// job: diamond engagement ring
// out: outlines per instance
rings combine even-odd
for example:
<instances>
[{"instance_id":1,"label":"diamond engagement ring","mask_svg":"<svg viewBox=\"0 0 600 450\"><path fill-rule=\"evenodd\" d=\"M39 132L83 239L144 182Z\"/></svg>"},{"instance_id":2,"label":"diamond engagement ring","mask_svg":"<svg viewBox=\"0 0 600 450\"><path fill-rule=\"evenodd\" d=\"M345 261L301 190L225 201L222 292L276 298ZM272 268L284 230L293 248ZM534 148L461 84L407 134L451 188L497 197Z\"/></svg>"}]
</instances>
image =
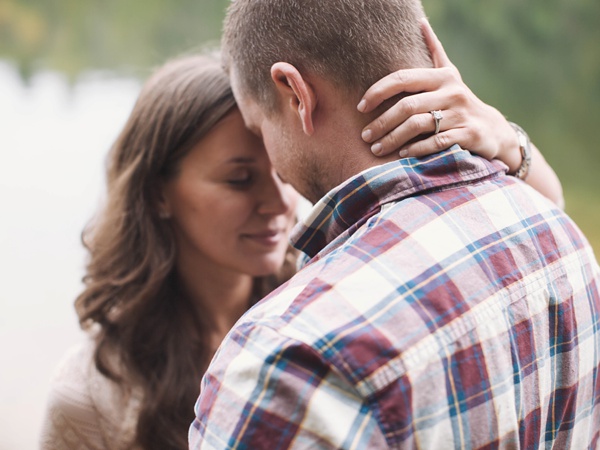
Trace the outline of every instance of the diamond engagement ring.
<instances>
[{"instance_id":1,"label":"diamond engagement ring","mask_svg":"<svg viewBox=\"0 0 600 450\"><path fill-rule=\"evenodd\" d=\"M439 133L440 129L440 123L443 118L442 112L439 110L434 110L429 112L432 114L432 115L435 122L435 128L434 135Z\"/></svg>"}]
</instances>

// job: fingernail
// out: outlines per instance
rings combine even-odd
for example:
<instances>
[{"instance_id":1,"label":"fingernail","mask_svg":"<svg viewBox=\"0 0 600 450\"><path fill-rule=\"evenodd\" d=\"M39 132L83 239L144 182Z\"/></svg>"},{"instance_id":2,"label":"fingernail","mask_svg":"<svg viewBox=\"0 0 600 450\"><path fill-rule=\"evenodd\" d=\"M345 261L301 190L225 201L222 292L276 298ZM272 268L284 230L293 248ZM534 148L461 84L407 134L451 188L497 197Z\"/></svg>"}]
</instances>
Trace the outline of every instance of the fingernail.
<instances>
[{"instance_id":1,"label":"fingernail","mask_svg":"<svg viewBox=\"0 0 600 450\"><path fill-rule=\"evenodd\" d=\"M366 104L367 104L365 99L362 99L359 103L357 107L358 111L363 112L366 108Z\"/></svg>"},{"instance_id":2,"label":"fingernail","mask_svg":"<svg viewBox=\"0 0 600 450\"><path fill-rule=\"evenodd\" d=\"M404 149L399 152L399 156L402 158L407 157L409 153L409 151L405 149Z\"/></svg>"},{"instance_id":3,"label":"fingernail","mask_svg":"<svg viewBox=\"0 0 600 450\"><path fill-rule=\"evenodd\" d=\"M363 140L367 142L371 141L373 133L372 132L370 129L367 129L363 131L361 135Z\"/></svg>"},{"instance_id":4,"label":"fingernail","mask_svg":"<svg viewBox=\"0 0 600 450\"><path fill-rule=\"evenodd\" d=\"M377 155L383 150L383 147L381 143L375 143L371 148L372 154L373 152L376 156Z\"/></svg>"}]
</instances>

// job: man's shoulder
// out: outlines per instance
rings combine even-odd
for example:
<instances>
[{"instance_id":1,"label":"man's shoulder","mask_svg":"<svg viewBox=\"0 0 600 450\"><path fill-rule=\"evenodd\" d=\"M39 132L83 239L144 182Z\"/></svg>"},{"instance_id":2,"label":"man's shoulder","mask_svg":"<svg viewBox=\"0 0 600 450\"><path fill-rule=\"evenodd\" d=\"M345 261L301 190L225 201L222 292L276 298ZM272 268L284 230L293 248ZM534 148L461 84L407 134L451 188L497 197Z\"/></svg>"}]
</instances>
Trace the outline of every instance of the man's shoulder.
<instances>
[{"instance_id":1,"label":"man's shoulder","mask_svg":"<svg viewBox=\"0 0 600 450\"><path fill-rule=\"evenodd\" d=\"M395 372L399 371L398 360L402 348L409 348L418 335L427 335L427 328L415 322L415 327L405 327L406 333L414 333L412 338L403 338L402 326L391 335L386 332L387 320L392 319L408 307L403 306L403 294L397 290L403 282L399 280L399 274L370 264L358 264L344 254L347 250L340 249L336 253L305 268L287 283L247 312L230 333L221 350L220 360L229 361L234 357L239 358L246 354L263 361L301 355L306 361L310 360L313 367L333 370L365 397L378 388L367 381L369 377L394 361Z\"/></svg>"},{"instance_id":2,"label":"man's shoulder","mask_svg":"<svg viewBox=\"0 0 600 450\"><path fill-rule=\"evenodd\" d=\"M520 271L524 281L550 262L559 267L568 256L589 248L583 236L568 217L550 202L519 182L506 177L471 185L459 186L387 204L359 227L333 241L285 285L257 305L245 318L245 330L258 326L267 326L288 337L305 343L335 362L336 354L353 351L351 342L359 342L361 346L390 344L381 333L387 323L403 324L393 331L393 346L404 352L429 334L429 330L450 319L438 320L437 314L457 318L443 310L444 301L464 302L474 294L471 290L475 288L482 300L496 294L513 275L503 272L518 263L528 268ZM548 254L539 254L541 247ZM497 279L490 278L495 271Z\"/></svg>"}]
</instances>

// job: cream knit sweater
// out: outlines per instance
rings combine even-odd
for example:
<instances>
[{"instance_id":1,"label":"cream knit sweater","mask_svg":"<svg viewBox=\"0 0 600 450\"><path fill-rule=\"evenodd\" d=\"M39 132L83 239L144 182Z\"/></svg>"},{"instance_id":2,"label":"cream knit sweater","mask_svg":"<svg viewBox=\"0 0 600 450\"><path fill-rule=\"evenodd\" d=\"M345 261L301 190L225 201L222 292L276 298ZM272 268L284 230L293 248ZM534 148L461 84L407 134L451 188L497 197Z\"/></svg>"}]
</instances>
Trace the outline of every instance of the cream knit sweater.
<instances>
[{"instance_id":1,"label":"cream knit sweater","mask_svg":"<svg viewBox=\"0 0 600 450\"><path fill-rule=\"evenodd\" d=\"M92 338L69 351L57 368L49 395L45 419L41 436L41 449L46 450L79 449L95 449L111 450L134 449L133 442L142 395L137 389L123 389L99 373L93 361L94 344Z\"/></svg>"}]
</instances>

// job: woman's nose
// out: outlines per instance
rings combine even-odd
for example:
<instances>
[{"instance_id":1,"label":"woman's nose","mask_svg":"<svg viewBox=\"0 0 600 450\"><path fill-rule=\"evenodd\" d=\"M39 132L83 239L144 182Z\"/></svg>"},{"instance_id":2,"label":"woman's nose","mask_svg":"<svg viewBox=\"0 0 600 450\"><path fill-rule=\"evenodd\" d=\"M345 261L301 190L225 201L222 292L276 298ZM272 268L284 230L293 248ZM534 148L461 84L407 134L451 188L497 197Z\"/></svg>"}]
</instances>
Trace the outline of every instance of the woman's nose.
<instances>
[{"instance_id":1,"label":"woman's nose","mask_svg":"<svg viewBox=\"0 0 600 450\"><path fill-rule=\"evenodd\" d=\"M285 183L284 184L276 173L277 172L272 171L271 175L266 182L262 192L261 200L258 208L259 214L272 215L284 214L288 212L294 203L293 200L293 196L295 193L291 187Z\"/></svg>"}]
</instances>

